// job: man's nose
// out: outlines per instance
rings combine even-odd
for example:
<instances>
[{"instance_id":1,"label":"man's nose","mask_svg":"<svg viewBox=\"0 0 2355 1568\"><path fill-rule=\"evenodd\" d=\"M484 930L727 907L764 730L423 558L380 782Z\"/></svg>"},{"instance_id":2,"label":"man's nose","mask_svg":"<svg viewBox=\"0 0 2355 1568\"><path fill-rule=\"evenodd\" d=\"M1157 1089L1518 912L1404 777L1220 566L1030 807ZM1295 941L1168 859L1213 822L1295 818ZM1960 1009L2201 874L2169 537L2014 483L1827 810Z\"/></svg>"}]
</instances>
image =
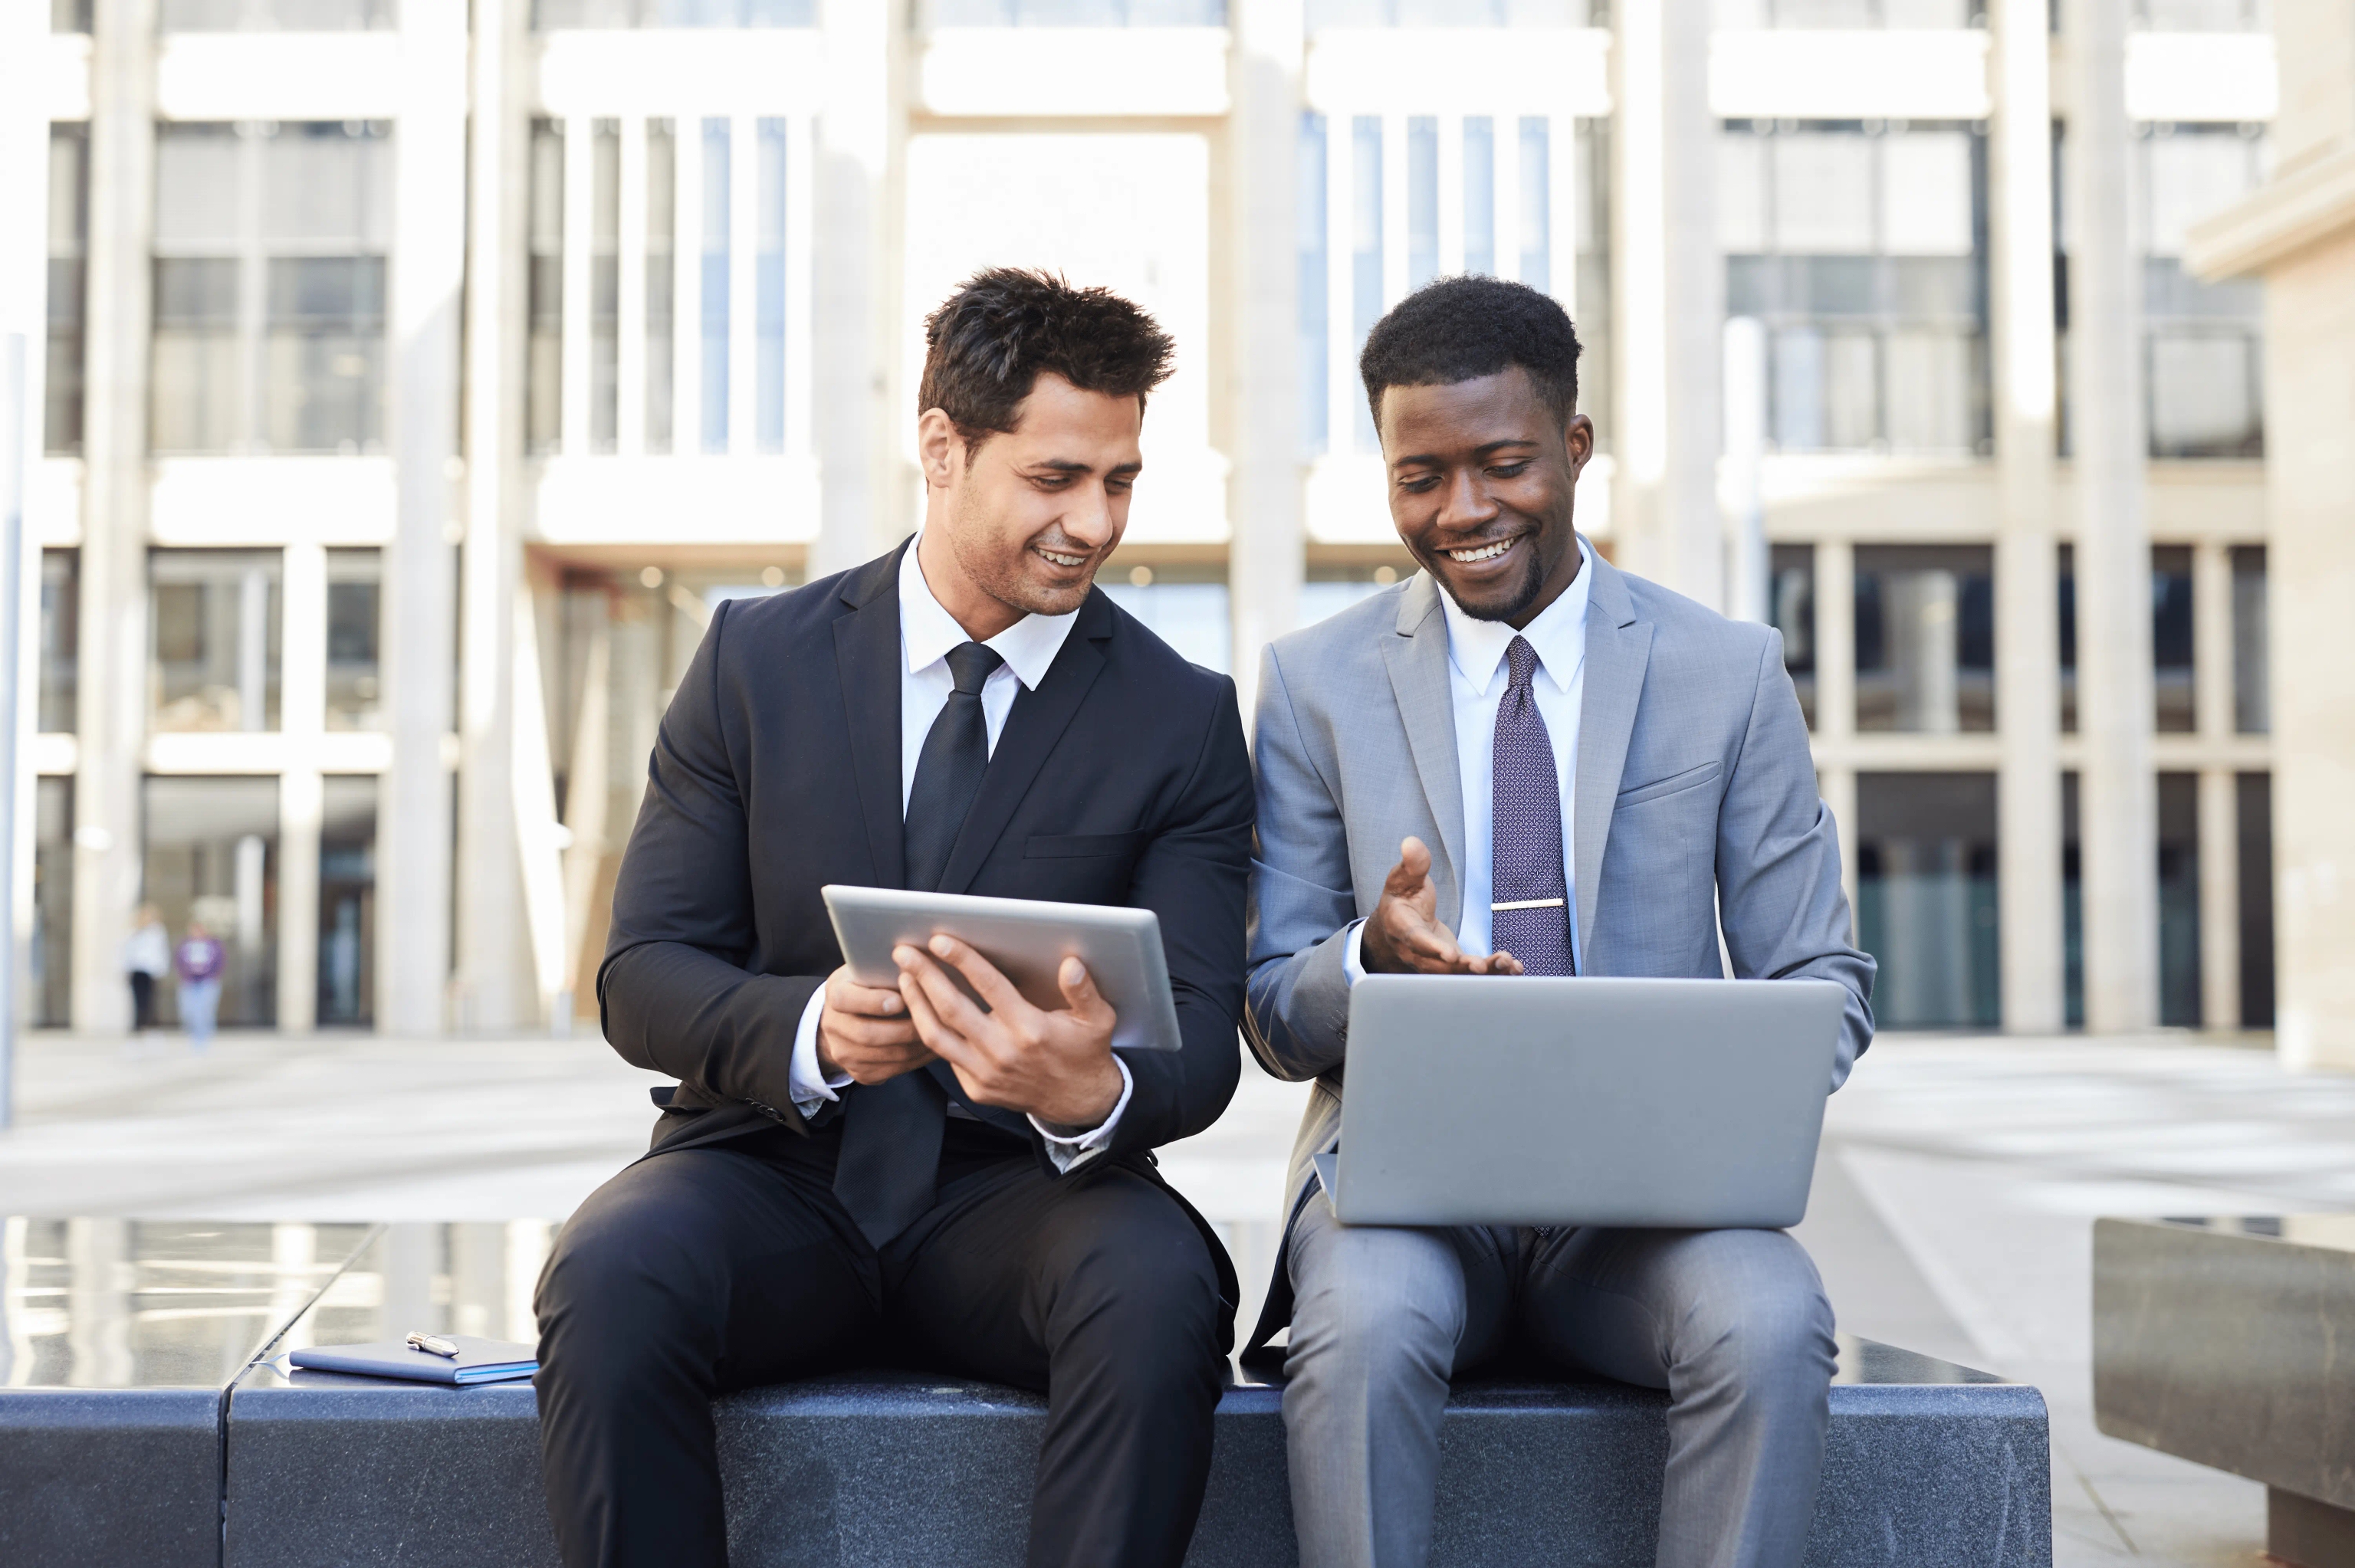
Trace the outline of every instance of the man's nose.
<instances>
[{"instance_id":1,"label":"man's nose","mask_svg":"<svg viewBox=\"0 0 2355 1568\"><path fill-rule=\"evenodd\" d=\"M1112 537L1114 525L1111 494L1103 484L1093 484L1073 490L1071 507L1057 520L1060 529L1075 542L1092 549L1101 546Z\"/></svg>"},{"instance_id":2,"label":"man's nose","mask_svg":"<svg viewBox=\"0 0 2355 1568\"><path fill-rule=\"evenodd\" d=\"M1442 527L1464 527L1479 525L1492 519L1498 510L1478 483L1476 470L1466 468L1455 471L1446 482L1437 522Z\"/></svg>"}]
</instances>

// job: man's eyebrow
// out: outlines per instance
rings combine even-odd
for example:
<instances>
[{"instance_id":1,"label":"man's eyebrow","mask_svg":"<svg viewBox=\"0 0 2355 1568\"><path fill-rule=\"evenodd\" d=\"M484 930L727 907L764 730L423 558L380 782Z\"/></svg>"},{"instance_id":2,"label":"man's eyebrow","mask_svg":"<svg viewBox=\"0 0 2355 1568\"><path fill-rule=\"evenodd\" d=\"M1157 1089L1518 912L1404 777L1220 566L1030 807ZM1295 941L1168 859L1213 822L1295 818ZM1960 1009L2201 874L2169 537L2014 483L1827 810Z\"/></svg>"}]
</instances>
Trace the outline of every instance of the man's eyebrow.
<instances>
[{"instance_id":1,"label":"man's eyebrow","mask_svg":"<svg viewBox=\"0 0 2355 1568\"><path fill-rule=\"evenodd\" d=\"M1512 437L1486 442L1473 449L1475 457L1487 457L1508 447L1536 447L1542 444L1536 437ZM1392 461L1394 468L1418 464L1440 466L1446 461L1437 453L1404 454Z\"/></svg>"},{"instance_id":2,"label":"man's eyebrow","mask_svg":"<svg viewBox=\"0 0 2355 1568\"><path fill-rule=\"evenodd\" d=\"M1028 466L1030 472L1042 470L1053 472L1083 475L1096 471L1092 465L1073 460L1044 459ZM1112 475L1141 471L1142 464L1140 460L1114 465L1107 472Z\"/></svg>"}]
</instances>

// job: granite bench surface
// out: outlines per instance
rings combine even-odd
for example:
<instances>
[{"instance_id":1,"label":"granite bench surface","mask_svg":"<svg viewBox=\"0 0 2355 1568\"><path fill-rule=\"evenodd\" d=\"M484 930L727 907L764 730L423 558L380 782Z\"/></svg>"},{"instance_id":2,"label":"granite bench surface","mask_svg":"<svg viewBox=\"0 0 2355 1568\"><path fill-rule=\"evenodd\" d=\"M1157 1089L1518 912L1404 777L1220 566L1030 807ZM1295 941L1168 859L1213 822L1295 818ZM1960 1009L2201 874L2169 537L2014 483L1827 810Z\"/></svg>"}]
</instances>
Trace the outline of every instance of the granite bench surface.
<instances>
[{"instance_id":1,"label":"granite bench surface","mask_svg":"<svg viewBox=\"0 0 2355 1568\"><path fill-rule=\"evenodd\" d=\"M539 1495L536 1396L528 1383L451 1389L288 1371L289 1345L390 1339L411 1329L527 1337L534 1240L527 1228L495 1225L150 1227L100 1233L32 1221L31 1264L12 1273L78 1298L37 1322L30 1382L67 1386L0 1388L0 1563L269 1565L336 1563L506 1568L557 1562ZM730 1394L716 1404L733 1562L742 1565L1018 1564L1045 1402L1034 1394L923 1372L875 1371ZM1809 1564L2046 1568L2051 1555L2046 1413L2036 1390L1873 1342L1845 1338ZM1665 1447L1665 1394L1612 1383L1466 1382L1453 1397L1444 1428L1435 1564L1650 1563ZM1210 1486L1189 1564L1278 1564L1295 1562L1278 1386L1239 1381L1220 1399ZM95 1266L114 1276L114 1301L70 1283ZM176 1296L164 1254L197 1267ZM199 1293L251 1287L256 1302Z\"/></svg>"},{"instance_id":2,"label":"granite bench surface","mask_svg":"<svg viewBox=\"0 0 2355 1568\"><path fill-rule=\"evenodd\" d=\"M2094 1382L2097 1426L2105 1433L2267 1484L2269 1550L2277 1557L2312 1568L2355 1568L2355 1214L2155 1220L2102 1219L2094 1225Z\"/></svg>"}]
</instances>

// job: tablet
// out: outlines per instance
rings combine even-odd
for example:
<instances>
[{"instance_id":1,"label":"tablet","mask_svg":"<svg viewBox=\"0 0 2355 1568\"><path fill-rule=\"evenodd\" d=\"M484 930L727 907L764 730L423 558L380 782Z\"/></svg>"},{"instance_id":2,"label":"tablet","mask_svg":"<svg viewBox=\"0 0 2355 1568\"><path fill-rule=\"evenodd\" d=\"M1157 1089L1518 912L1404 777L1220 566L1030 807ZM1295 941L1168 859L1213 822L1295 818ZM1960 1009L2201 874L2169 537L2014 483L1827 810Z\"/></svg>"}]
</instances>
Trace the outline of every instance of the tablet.
<instances>
[{"instance_id":1,"label":"tablet","mask_svg":"<svg viewBox=\"0 0 2355 1568\"><path fill-rule=\"evenodd\" d=\"M1181 1042L1156 915L1143 909L834 885L820 888L847 964L862 985L896 987L900 972L891 952L901 942L922 947L934 934L946 933L964 940L999 969L1027 1000L1044 1010L1066 1005L1056 976L1064 957L1078 957L1118 1017L1111 1044L1119 1049L1177 1050Z\"/></svg>"}]
</instances>

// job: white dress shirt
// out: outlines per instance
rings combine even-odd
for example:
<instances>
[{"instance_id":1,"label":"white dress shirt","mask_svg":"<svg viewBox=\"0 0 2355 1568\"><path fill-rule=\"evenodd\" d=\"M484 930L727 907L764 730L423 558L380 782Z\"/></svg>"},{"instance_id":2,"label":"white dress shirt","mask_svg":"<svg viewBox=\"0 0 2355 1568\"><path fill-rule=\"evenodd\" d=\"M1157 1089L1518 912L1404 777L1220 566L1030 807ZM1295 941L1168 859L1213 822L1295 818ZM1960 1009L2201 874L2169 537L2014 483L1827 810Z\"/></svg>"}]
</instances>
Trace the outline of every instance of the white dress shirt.
<instances>
[{"instance_id":1,"label":"white dress shirt","mask_svg":"<svg viewBox=\"0 0 2355 1568\"><path fill-rule=\"evenodd\" d=\"M924 740L955 687L945 654L971 639L929 588L918 559L918 537L903 553L897 584L903 662L900 680L902 809L907 808ZM1059 616L1028 615L985 643L1004 661L986 679L981 695L988 747L993 755L1019 688L1034 688L1045 677L1077 620L1077 610ZM826 997L823 988L812 996L799 1022L790 1072L790 1091L795 1107L805 1116L814 1114L851 1080L847 1075L823 1073L817 1055L817 1036ZM1134 1092L1127 1066L1114 1056L1123 1082L1122 1094L1110 1113L1095 1128L1076 1130L1031 1118L1059 1170L1066 1171L1101 1150L1109 1140Z\"/></svg>"},{"instance_id":2,"label":"white dress shirt","mask_svg":"<svg viewBox=\"0 0 2355 1568\"><path fill-rule=\"evenodd\" d=\"M1574 800L1579 725L1582 709L1583 659L1593 571L1592 556L1581 540L1582 567L1567 589L1518 632L1507 622L1472 618L1443 588L1440 596L1448 634L1453 717L1464 811L1464 864L1458 868L1464 902L1455 938L1465 955L1485 955L1491 950L1493 867L1493 733L1498 706L1508 683L1504 658L1515 636L1527 637L1540 662L1531 687L1553 750L1561 799L1566 911L1574 961L1582 951L1576 916ZM1361 974L1362 919L1352 929L1345 959L1345 976L1353 983Z\"/></svg>"}]
</instances>

